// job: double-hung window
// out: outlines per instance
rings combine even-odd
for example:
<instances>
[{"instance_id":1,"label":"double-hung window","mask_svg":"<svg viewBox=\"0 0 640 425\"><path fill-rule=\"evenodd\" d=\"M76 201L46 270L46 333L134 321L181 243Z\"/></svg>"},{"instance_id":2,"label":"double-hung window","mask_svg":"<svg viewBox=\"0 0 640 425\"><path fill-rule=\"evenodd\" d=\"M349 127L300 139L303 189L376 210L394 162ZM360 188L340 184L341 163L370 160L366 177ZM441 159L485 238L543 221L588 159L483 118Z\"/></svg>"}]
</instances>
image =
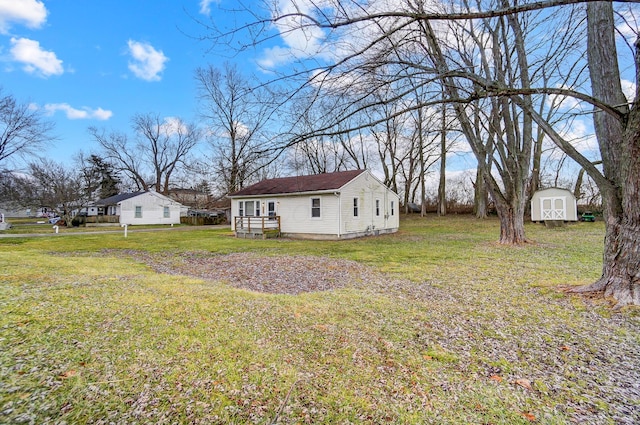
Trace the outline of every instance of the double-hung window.
<instances>
[{"instance_id":1,"label":"double-hung window","mask_svg":"<svg viewBox=\"0 0 640 425\"><path fill-rule=\"evenodd\" d=\"M246 216L254 216L255 214L255 212L254 201L246 201L245 204L245 212Z\"/></svg>"},{"instance_id":2,"label":"double-hung window","mask_svg":"<svg viewBox=\"0 0 640 425\"><path fill-rule=\"evenodd\" d=\"M142 218L142 206L135 206L135 218Z\"/></svg>"},{"instance_id":3,"label":"double-hung window","mask_svg":"<svg viewBox=\"0 0 640 425\"><path fill-rule=\"evenodd\" d=\"M314 218L320 218L321 216L321 203L320 198L311 198L311 217Z\"/></svg>"},{"instance_id":4,"label":"double-hung window","mask_svg":"<svg viewBox=\"0 0 640 425\"><path fill-rule=\"evenodd\" d=\"M170 207L166 206L164 206L163 209L163 217L166 218L170 218Z\"/></svg>"},{"instance_id":5,"label":"double-hung window","mask_svg":"<svg viewBox=\"0 0 640 425\"><path fill-rule=\"evenodd\" d=\"M358 217L359 215L359 207L358 198L353 198L353 215L354 217Z\"/></svg>"},{"instance_id":6,"label":"double-hung window","mask_svg":"<svg viewBox=\"0 0 640 425\"><path fill-rule=\"evenodd\" d=\"M377 199L375 201L375 215L379 217L380 215L380 201L381 200Z\"/></svg>"}]
</instances>

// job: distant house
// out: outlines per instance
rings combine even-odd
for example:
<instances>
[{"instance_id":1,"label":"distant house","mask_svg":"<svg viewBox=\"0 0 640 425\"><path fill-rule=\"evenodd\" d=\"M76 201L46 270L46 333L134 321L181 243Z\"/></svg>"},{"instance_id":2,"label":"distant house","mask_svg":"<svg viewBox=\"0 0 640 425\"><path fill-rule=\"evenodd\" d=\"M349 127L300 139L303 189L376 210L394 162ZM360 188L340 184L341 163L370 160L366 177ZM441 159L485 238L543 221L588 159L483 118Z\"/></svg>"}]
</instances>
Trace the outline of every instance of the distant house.
<instances>
[{"instance_id":1,"label":"distant house","mask_svg":"<svg viewBox=\"0 0 640 425\"><path fill-rule=\"evenodd\" d=\"M87 208L87 216L117 216L120 224L138 225L147 224L179 224L182 205L168 197L153 191L141 191L143 192L126 193L117 195L97 201L92 205Z\"/></svg>"},{"instance_id":2,"label":"distant house","mask_svg":"<svg viewBox=\"0 0 640 425\"><path fill-rule=\"evenodd\" d=\"M548 221L578 221L577 210L577 205L576 198L570 190L555 187L536 191L531 199L531 219L533 222Z\"/></svg>"},{"instance_id":3,"label":"distant house","mask_svg":"<svg viewBox=\"0 0 640 425\"><path fill-rule=\"evenodd\" d=\"M46 207L24 207L15 203L11 202L4 203L0 203L0 214L4 214L5 218L17 218L40 217L44 217L48 214L51 209Z\"/></svg>"},{"instance_id":4,"label":"distant house","mask_svg":"<svg viewBox=\"0 0 640 425\"><path fill-rule=\"evenodd\" d=\"M210 199L210 195L207 193L200 190L185 188L174 188L169 190L168 196L178 202L193 209L198 210L207 209Z\"/></svg>"},{"instance_id":5,"label":"distant house","mask_svg":"<svg viewBox=\"0 0 640 425\"><path fill-rule=\"evenodd\" d=\"M265 180L229 195L231 201L231 226L237 236L249 236L264 235L268 232L275 232L287 237L319 239L344 239L395 232L399 229L399 197L367 170L348 171L304 176L280 178Z\"/></svg>"}]
</instances>

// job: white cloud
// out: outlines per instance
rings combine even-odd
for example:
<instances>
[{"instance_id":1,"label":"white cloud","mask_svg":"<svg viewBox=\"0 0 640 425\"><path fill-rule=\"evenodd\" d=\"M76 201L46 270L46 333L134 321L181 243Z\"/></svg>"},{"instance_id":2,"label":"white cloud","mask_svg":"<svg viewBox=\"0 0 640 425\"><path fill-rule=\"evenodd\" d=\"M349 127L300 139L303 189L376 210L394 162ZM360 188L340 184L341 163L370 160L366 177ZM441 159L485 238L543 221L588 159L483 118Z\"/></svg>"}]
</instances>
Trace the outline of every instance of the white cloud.
<instances>
[{"instance_id":1,"label":"white cloud","mask_svg":"<svg viewBox=\"0 0 640 425\"><path fill-rule=\"evenodd\" d=\"M102 109L102 108L93 109L88 107L83 107L79 109L74 108L66 103L59 103L55 104L47 104L43 107L48 115L52 115L58 111L62 111L66 114L67 118L72 120L83 119L95 119L103 121L108 119L113 115L112 111Z\"/></svg>"},{"instance_id":2,"label":"white cloud","mask_svg":"<svg viewBox=\"0 0 640 425\"><path fill-rule=\"evenodd\" d=\"M61 75L64 71L62 64L62 60L59 60L54 52L43 50L38 41L22 38L11 38L11 42L12 46L10 51L12 56L15 61L20 62L24 64L24 70L29 73L37 73L44 77L48 77L52 75Z\"/></svg>"},{"instance_id":3,"label":"white cloud","mask_svg":"<svg viewBox=\"0 0 640 425\"><path fill-rule=\"evenodd\" d=\"M324 31L302 16L305 15L312 16L317 8L330 6L322 0L318 1L306 0L280 0L274 13L273 18L278 20L274 24L285 46L277 46L265 49L262 58L257 61L263 68L271 68L286 64L298 59L304 59L312 57L321 58L333 57L334 52L325 47L329 46L325 42L327 35Z\"/></svg>"},{"instance_id":4,"label":"white cloud","mask_svg":"<svg viewBox=\"0 0 640 425\"><path fill-rule=\"evenodd\" d=\"M183 134L187 132L187 127L181 119L177 117L165 117L164 122L161 127L164 132L168 135L174 135L179 133L183 133Z\"/></svg>"},{"instance_id":5,"label":"white cloud","mask_svg":"<svg viewBox=\"0 0 640 425\"><path fill-rule=\"evenodd\" d=\"M590 157L599 150L597 140L594 133L591 121L588 119L575 119L556 124L555 128L559 135L570 143L579 151L584 155ZM545 151L548 156L553 159L559 159L563 154L560 149L556 149L555 143L549 138L545 136Z\"/></svg>"},{"instance_id":6,"label":"white cloud","mask_svg":"<svg viewBox=\"0 0 640 425\"><path fill-rule=\"evenodd\" d=\"M264 49L262 58L258 59L257 63L263 68L268 69L273 69L281 65L285 65L291 61L293 57L291 50L289 48L278 46L273 47Z\"/></svg>"},{"instance_id":7,"label":"white cloud","mask_svg":"<svg viewBox=\"0 0 640 425\"><path fill-rule=\"evenodd\" d=\"M47 15L47 11L43 3L37 0L0 0L0 33L6 34L12 23L18 23L23 24L30 28L39 28L46 21Z\"/></svg>"},{"instance_id":8,"label":"white cloud","mask_svg":"<svg viewBox=\"0 0 640 425\"><path fill-rule=\"evenodd\" d=\"M631 102L635 99L636 93L636 84L635 82L623 79L622 81L621 79L622 89L628 101Z\"/></svg>"},{"instance_id":9,"label":"white cloud","mask_svg":"<svg viewBox=\"0 0 640 425\"><path fill-rule=\"evenodd\" d=\"M210 6L213 3L219 3L219 0L200 0L200 10L199 12L204 15L209 15L211 11Z\"/></svg>"},{"instance_id":10,"label":"white cloud","mask_svg":"<svg viewBox=\"0 0 640 425\"><path fill-rule=\"evenodd\" d=\"M129 68L137 77L147 81L159 81L161 78L159 74L165 69L165 64L169 59L161 50L157 50L148 43L140 42L128 40L129 53L132 59L129 63Z\"/></svg>"},{"instance_id":11,"label":"white cloud","mask_svg":"<svg viewBox=\"0 0 640 425\"><path fill-rule=\"evenodd\" d=\"M640 9L636 6L626 5L627 9L625 11L623 6L617 11L618 17L622 18L622 22L618 23L616 27L617 32L624 37L632 44L638 36L639 29L638 20L639 22Z\"/></svg>"}]
</instances>

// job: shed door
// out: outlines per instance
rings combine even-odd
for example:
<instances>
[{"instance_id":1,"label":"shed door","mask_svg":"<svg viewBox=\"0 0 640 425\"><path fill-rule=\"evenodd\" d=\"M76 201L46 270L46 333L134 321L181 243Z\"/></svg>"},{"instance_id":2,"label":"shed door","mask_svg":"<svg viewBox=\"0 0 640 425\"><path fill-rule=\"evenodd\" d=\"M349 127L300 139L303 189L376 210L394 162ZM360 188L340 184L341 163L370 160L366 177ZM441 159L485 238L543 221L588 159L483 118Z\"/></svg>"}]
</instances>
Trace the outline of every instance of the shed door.
<instances>
[{"instance_id":1,"label":"shed door","mask_svg":"<svg viewBox=\"0 0 640 425\"><path fill-rule=\"evenodd\" d=\"M548 197L540 199L541 205L541 214L542 220L566 220L566 197Z\"/></svg>"}]
</instances>

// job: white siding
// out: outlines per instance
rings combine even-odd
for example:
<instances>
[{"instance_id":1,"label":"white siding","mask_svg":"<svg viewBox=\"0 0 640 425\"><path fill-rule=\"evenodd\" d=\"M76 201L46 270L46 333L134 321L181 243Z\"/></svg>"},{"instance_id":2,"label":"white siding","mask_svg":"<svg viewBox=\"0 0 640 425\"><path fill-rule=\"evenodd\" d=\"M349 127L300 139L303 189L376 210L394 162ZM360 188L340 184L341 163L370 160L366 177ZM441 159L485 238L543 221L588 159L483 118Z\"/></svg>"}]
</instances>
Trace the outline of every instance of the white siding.
<instances>
[{"instance_id":1,"label":"white siding","mask_svg":"<svg viewBox=\"0 0 640 425\"><path fill-rule=\"evenodd\" d=\"M332 194L320 194L297 196L283 197L279 199L279 204L277 207L277 213L281 218L281 232L286 233L336 234L338 230L337 220L338 216L338 205L339 197L331 193ZM311 198L320 198L320 208L321 212L319 218L312 217L311 210Z\"/></svg>"},{"instance_id":2,"label":"white siding","mask_svg":"<svg viewBox=\"0 0 640 425\"><path fill-rule=\"evenodd\" d=\"M558 188L551 188L538 191L533 195L531 202L531 221L555 220L568 221L575 221L578 219L577 214L577 207L575 198L570 190Z\"/></svg>"},{"instance_id":3,"label":"white siding","mask_svg":"<svg viewBox=\"0 0 640 425\"><path fill-rule=\"evenodd\" d=\"M180 216L181 204L178 203L162 195L152 192L148 192L137 196L121 201L119 207L120 223L133 225L152 224L180 224ZM138 218L135 217L136 206L141 207L142 216ZM164 217L164 207L169 206L169 217Z\"/></svg>"},{"instance_id":4,"label":"white siding","mask_svg":"<svg viewBox=\"0 0 640 425\"><path fill-rule=\"evenodd\" d=\"M363 173L343 187L341 192L342 204L342 215L341 219L342 225L341 234L369 232L390 229L397 230L399 226L398 205L399 199L397 195L387 188L378 180L369 173ZM358 217L354 217L353 212L353 199L358 198L359 212ZM376 199L380 200L380 215L376 215ZM394 201L394 215L391 217L391 201Z\"/></svg>"},{"instance_id":5,"label":"white siding","mask_svg":"<svg viewBox=\"0 0 640 425\"><path fill-rule=\"evenodd\" d=\"M399 226L399 197L367 171L361 174L338 190L329 192L318 192L301 195L259 196L232 199L231 216L235 218L239 215L239 202L261 200L261 215L267 215L267 202L271 200L276 201L276 214L280 216L281 232L286 235L321 235L334 238L361 236L379 231L396 231ZM311 206L311 198L320 198L321 208L321 213L319 218L312 217ZM359 208L359 217L353 217L353 198L358 198ZM376 199L380 200L380 214L376 215ZM394 201L394 216L391 215L391 201ZM235 231L235 220L232 220L231 227Z\"/></svg>"}]
</instances>

